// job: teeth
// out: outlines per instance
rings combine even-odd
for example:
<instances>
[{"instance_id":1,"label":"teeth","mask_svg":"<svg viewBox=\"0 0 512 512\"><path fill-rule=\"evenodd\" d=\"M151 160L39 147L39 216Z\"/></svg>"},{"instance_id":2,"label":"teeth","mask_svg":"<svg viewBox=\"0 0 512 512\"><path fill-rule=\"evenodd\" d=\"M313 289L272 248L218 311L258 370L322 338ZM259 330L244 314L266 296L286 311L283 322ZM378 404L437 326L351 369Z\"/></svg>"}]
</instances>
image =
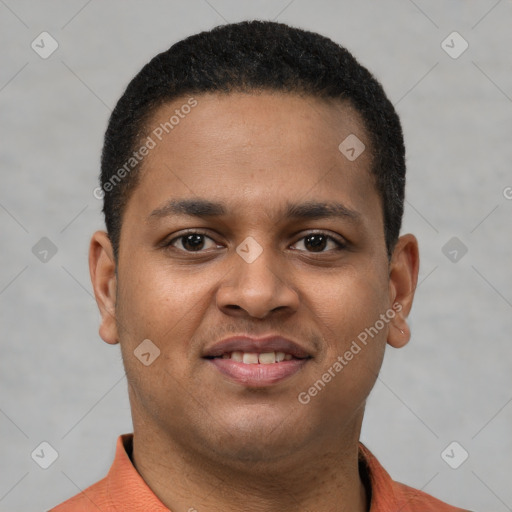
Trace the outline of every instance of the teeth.
<instances>
[{"instance_id":1,"label":"teeth","mask_svg":"<svg viewBox=\"0 0 512 512\"><path fill-rule=\"evenodd\" d=\"M239 351L235 351L230 354L226 353L221 356L222 359L230 359L237 362L242 362L246 364L269 364L278 363L284 361L288 361L293 359L293 355L282 352L252 353Z\"/></svg>"},{"instance_id":2,"label":"teeth","mask_svg":"<svg viewBox=\"0 0 512 512\"><path fill-rule=\"evenodd\" d=\"M231 359L237 362L242 362L243 360L243 353L239 351L236 351L231 354ZM229 357L229 354L228 355Z\"/></svg>"},{"instance_id":3,"label":"teeth","mask_svg":"<svg viewBox=\"0 0 512 512\"><path fill-rule=\"evenodd\" d=\"M271 352L269 353L265 353L259 354L258 359L259 359L259 363L264 364L268 364L275 363L276 361L276 356L275 352Z\"/></svg>"},{"instance_id":4,"label":"teeth","mask_svg":"<svg viewBox=\"0 0 512 512\"><path fill-rule=\"evenodd\" d=\"M258 362L258 354L256 353L243 353L243 363L248 364L257 364Z\"/></svg>"}]
</instances>

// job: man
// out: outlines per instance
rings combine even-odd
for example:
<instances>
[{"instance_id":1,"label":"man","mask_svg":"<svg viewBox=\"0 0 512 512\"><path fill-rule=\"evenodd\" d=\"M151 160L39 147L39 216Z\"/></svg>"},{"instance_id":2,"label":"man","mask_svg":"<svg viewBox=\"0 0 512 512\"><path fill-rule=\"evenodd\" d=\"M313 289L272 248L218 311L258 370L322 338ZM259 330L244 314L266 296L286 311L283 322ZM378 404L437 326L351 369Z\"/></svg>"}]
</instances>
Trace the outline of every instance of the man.
<instances>
[{"instance_id":1,"label":"man","mask_svg":"<svg viewBox=\"0 0 512 512\"><path fill-rule=\"evenodd\" d=\"M108 234L100 230L92 236L89 262L93 286L102 317L100 335L108 344L120 343L128 384L135 433L119 436L114 463L108 476L53 511L236 511L437 512L461 510L392 480L359 439L365 403L379 373L386 344L402 348L411 338L407 320L416 287L419 261L417 240L411 235L399 236L404 201L405 165L402 131L398 117L377 80L344 49L322 36L276 23L256 21L227 25L187 38L151 60L130 83L109 120L102 157L101 189Z\"/></svg>"}]
</instances>

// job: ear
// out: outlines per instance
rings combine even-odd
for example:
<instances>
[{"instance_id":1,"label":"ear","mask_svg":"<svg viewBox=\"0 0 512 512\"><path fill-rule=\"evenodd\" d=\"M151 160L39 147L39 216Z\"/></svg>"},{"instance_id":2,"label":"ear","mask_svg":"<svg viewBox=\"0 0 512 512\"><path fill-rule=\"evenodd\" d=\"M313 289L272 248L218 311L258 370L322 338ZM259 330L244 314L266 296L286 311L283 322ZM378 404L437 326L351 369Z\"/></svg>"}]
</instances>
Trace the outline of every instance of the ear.
<instances>
[{"instance_id":1,"label":"ear","mask_svg":"<svg viewBox=\"0 0 512 512\"><path fill-rule=\"evenodd\" d=\"M400 237L397 242L391 258L389 276L389 292L390 302L395 313L394 317L391 321L387 343L395 348L399 348L407 344L410 339L410 329L406 320L412 306L414 295L416 289L419 269L419 252L417 239L411 233Z\"/></svg>"},{"instance_id":2,"label":"ear","mask_svg":"<svg viewBox=\"0 0 512 512\"><path fill-rule=\"evenodd\" d=\"M89 266L90 274L95 296L101 315L101 322L99 330L99 334L104 341L111 344L115 344L119 341L116 322L116 292L117 286L116 265L113 253L113 248L107 233L104 231L96 231L91 238L89 253Z\"/></svg>"}]
</instances>

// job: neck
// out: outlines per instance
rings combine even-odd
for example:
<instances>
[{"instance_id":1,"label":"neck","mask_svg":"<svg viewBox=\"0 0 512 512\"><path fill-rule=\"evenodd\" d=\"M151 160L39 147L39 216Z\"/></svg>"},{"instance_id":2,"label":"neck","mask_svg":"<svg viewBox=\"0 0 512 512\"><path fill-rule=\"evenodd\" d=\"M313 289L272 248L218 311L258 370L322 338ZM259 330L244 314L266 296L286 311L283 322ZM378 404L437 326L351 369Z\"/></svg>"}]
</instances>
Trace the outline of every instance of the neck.
<instances>
[{"instance_id":1,"label":"neck","mask_svg":"<svg viewBox=\"0 0 512 512\"><path fill-rule=\"evenodd\" d=\"M318 446L268 464L261 461L241 462L230 464L224 459L219 460L186 450L167 436L157 432L139 431L134 424L134 435L132 460L138 472L162 503L174 512L201 510L232 512L238 511L253 512L264 510L270 512L296 512L312 510L319 512L366 512L369 508L366 488L359 473L358 454L358 432L349 443L339 443L335 450L332 442L322 450Z\"/></svg>"}]
</instances>

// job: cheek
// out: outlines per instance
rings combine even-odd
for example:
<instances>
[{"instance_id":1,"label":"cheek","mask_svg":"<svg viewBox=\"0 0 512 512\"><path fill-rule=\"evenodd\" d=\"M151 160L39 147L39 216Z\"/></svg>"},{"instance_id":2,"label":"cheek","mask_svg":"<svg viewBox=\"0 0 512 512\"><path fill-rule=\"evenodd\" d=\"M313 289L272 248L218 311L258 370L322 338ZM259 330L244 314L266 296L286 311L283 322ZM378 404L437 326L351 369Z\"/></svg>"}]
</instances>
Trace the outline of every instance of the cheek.
<instances>
[{"instance_id":1,"label":"cheek","mask_svg":"<svg viewBox=\"0 0 512 512\"><path fill-rule=\"evenodd\" d=\"M120 308L122 319L131 328L128 337L134 333L138 336L152 338L165 346L168 339L176 339L177 333L192 330L197 322L205 303L206 297L204 282L200 279L195 279L188 275L186 271L176 272L161 266L157 268L147 266L138 270L134 275L122 280L122 304Z\"/></svg>"},{"instance_id":2,"label":"cheek","mask_svg":"<svg viewBox=\"0 0 512 512\"><path fill-rule=\"evenodd\" d=\"M324 335L331 339L335 339L338 349L343 348L344 344L357 337L359 333L372 326L385 311L388 305L388 290L387 275L385 271L381 272L374 267L363 270L359 268L346 269L345 273L320 281L316 280L311 288L310 302L315 309L314 314L320 321L319 326L324 325L328 328Z\"/></svg>"},{"instance_id":3,"label":"cheek","mask_svg":"<svg viewBox=\"0 0 512 512\"><path fill-rule=\"evenodd\" d=\"M117 313L118 318L122 355L130 386L136 404L144 404L152 416L162 419L168 414L177 414L184 408L183 401L187 400L188 394L185 390L193 375L193 368L184 363L189 359L191 347L189 342L201 321L208 300L204 280L191 278L186 271L172 272L166 267L137 266L134 260L130 266L130 274L120 275L120 283ZM179 390L183 388L170 402L168 396L169 390ZM153 345L144 345L144 351L138 349L143 340L150 340ZM150 351L149 364L145 364L142 354Z\"/></svg>"},{"instance_id":4,"label":"cheek","mask_svg":"<svg viewBox=\"0 0 512 512\"><path fill-rule=\"evenodd\" d=\"M342 403L350 409L349 404L361 403L369 393L374 384L381 366L386 344L389 322L381 321L381 316L387 309L387 283L385 275L369 271L365 273L359 271L345 274L343 278L332 279L324 283L326 292L318 288L316 293L312 298L312 303L318 306L314 314L317 318L317 324L324 337L326 347L315 371L315 378L328 382L324 391L320 382L316 388L321 388L325 407L341 407Z\"/></svg>"}]
</instances>

